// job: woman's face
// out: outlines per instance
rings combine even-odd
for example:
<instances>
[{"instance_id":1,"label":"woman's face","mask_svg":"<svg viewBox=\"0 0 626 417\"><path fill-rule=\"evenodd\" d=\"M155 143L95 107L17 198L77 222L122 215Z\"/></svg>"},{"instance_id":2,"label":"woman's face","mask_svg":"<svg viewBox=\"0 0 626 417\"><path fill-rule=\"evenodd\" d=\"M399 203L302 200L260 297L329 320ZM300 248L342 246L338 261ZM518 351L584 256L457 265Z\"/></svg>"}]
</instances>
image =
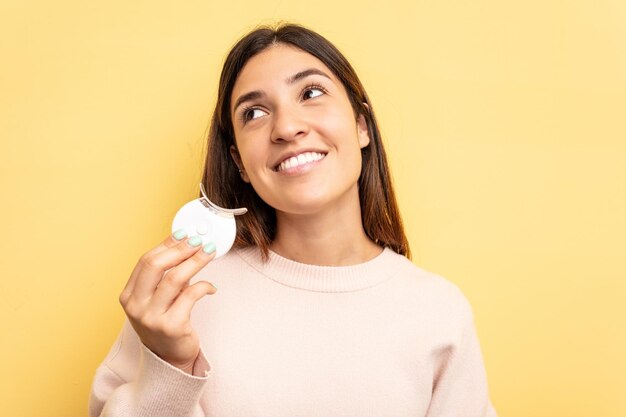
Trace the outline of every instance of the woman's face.
<instances>
[{"instance_id":1,"label":"woman's face","mask_svg":"<svg viewBox=\"0 0 626 417\"><path fill-rule=\"evenodd\" d=\"M230 148L233 157L243 171L242 177L249 182L264 201L279 211L296 214L312 214L327 209L338 208L337 203L356 198L358 204L358 180L361 168L361 149L370 143L365 119L361 116L357 119L341 81L317 58L297 48L282 44L269 47L249 60L241 71L233 88L231 99L231 113L237 148Z\"/></svg>"}]
</instances>

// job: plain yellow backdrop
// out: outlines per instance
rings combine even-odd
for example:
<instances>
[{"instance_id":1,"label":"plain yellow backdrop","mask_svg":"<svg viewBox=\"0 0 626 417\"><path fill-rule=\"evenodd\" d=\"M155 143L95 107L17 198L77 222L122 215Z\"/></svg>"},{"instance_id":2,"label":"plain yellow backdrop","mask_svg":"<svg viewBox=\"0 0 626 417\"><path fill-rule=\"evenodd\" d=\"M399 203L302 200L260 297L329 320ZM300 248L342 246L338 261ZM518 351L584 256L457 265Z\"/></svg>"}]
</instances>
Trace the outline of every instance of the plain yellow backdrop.
<instances>
[{"instance_id":1,"label":"plain yellow backdrop","mask_svg":"<svg viewBox=\"0 0 626 417\"><path fill-rule=\"evenodd\" d=\"M118 333L124 315L116 299L138 257L168 235L171 218L182 204L195 197L201 173L205 132L214 102L220 66L230 45L258 24L288 19L320 31L348 55L369 92L383 132L416 265L440 274L460 286L473 305L494 404L501 417L622 417L626 415L626 256L626 1L543 1L451 0L312 2L258 1L80 1L2 0L0 7L0 175L2 234L0 242L0 416L84 416L92 375Z\"/></svg>"}]
</instances>

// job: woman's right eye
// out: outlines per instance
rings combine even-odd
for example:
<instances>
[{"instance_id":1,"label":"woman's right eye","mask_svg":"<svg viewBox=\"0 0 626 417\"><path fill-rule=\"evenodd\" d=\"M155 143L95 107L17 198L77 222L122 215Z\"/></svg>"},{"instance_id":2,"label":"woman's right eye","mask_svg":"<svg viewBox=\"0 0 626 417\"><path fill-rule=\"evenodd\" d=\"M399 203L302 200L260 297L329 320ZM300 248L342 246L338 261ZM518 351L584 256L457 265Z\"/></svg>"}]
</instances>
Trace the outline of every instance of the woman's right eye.
<instances>
[{"instance_id":1,"label":"woman's right eye","mask_svg":"<svg viewBox=\"0 0 626 417\"><path fill-rule=\"evenodd\" d=\"M249 108L244 110L242 114L244 123L260 117L268 113L258 108Z\"/></svg>"}]
</instances>

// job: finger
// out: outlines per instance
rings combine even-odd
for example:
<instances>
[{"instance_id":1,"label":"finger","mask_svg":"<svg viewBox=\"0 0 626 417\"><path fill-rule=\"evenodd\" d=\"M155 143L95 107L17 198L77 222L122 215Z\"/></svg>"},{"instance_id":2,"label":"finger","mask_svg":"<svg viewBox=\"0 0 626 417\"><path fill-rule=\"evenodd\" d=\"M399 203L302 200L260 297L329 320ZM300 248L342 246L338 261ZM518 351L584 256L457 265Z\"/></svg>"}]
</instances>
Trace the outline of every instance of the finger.
<instances>
[{"instance_id":1,"label":"finger","mask_svg":"<svg viewBox=\"0 0 626 417\"><path fill-rule=\"evenodd\" d=\"M184 230L178 230L169 236L158 245L143 255L142 258L153 256L169 248L173 247L185 239L188 236ZM120 300L123 304L131 295L134 289L136 281L140 271L139 265L138 263L135 267L120 296Z\"/></svg>"},{"instance_id":2,"label":"finger","mask_svg":"<svg viewBox=\"0 0 626 417\"><path fill-rule=\"evenodd\" d=\"M189 258L201 248L201 238L197 237L193 237L189 239L185 239L174 246L163 251L152 255L147 255L141 258L137 266L137 275L131 295L131 298L142 302L149 300L152 296L158 284L163 277L166 271L178 265Z\"/></svg>"},{"instance_id":3,"label":"finger","mask_svg":"<svg viewBox=\"0 0 626 417\"><path fill-rule=\"evenodd\" d=\"M159 313L165 313L182 291L188 288L190 279L210 262L215 256L215 244L209 243L191 257L170 270L165 275L159 283L150 301L150 309Z\"/></svg>"},{"instance_id":4,"label":"finger","mask_svg":"<svg viewBox=\"0 0 626 417\"><path fill-rule=\"evenodd\" d=\"M188 235L185 229L179 229L171 234L157 246L150 250L143 256L151 256L159 253L175 246L188 237Z\"/></svg>"},{"instance_id":5,"label":"finger","mask_svg":"<svg viewBox=\"0 0 626 417\"><path fill-rule=\"evenodd\" d=\"M177 323L184 323L190 320L191 311L196 302L206 295L216 294L217 288L207 281L200 281L184 289L178 296L166 313L170 321Z\"/></svg>"}]
</instances>

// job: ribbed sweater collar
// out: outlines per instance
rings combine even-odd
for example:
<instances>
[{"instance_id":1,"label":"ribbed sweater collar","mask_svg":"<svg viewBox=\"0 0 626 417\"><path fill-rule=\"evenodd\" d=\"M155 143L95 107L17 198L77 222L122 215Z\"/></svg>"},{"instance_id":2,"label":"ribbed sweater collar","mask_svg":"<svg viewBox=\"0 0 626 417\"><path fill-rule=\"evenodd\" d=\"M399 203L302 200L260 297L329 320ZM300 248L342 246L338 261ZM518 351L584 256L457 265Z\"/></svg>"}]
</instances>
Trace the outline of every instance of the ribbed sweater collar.
<instances>
[{"instance_id":1,"label":"ribbed sweater collar","mask_svg":"<svg viewBox=\"0 0 626 417\"><path fill-rule=\"evenodd\" d=\"M386 248L375 258L360 264L348 266L322 266L299 263L281 256L274 252L269 251L269 258L265 263L262 259L260 251L254 247L234 250L248 265L263 275L281 284L291 287L309 291L337 293L342 292L352 292L368 288L379 284L391 278L402 263L396 258L400 256L390 249Z\"/></svg>"}]
</instances>

